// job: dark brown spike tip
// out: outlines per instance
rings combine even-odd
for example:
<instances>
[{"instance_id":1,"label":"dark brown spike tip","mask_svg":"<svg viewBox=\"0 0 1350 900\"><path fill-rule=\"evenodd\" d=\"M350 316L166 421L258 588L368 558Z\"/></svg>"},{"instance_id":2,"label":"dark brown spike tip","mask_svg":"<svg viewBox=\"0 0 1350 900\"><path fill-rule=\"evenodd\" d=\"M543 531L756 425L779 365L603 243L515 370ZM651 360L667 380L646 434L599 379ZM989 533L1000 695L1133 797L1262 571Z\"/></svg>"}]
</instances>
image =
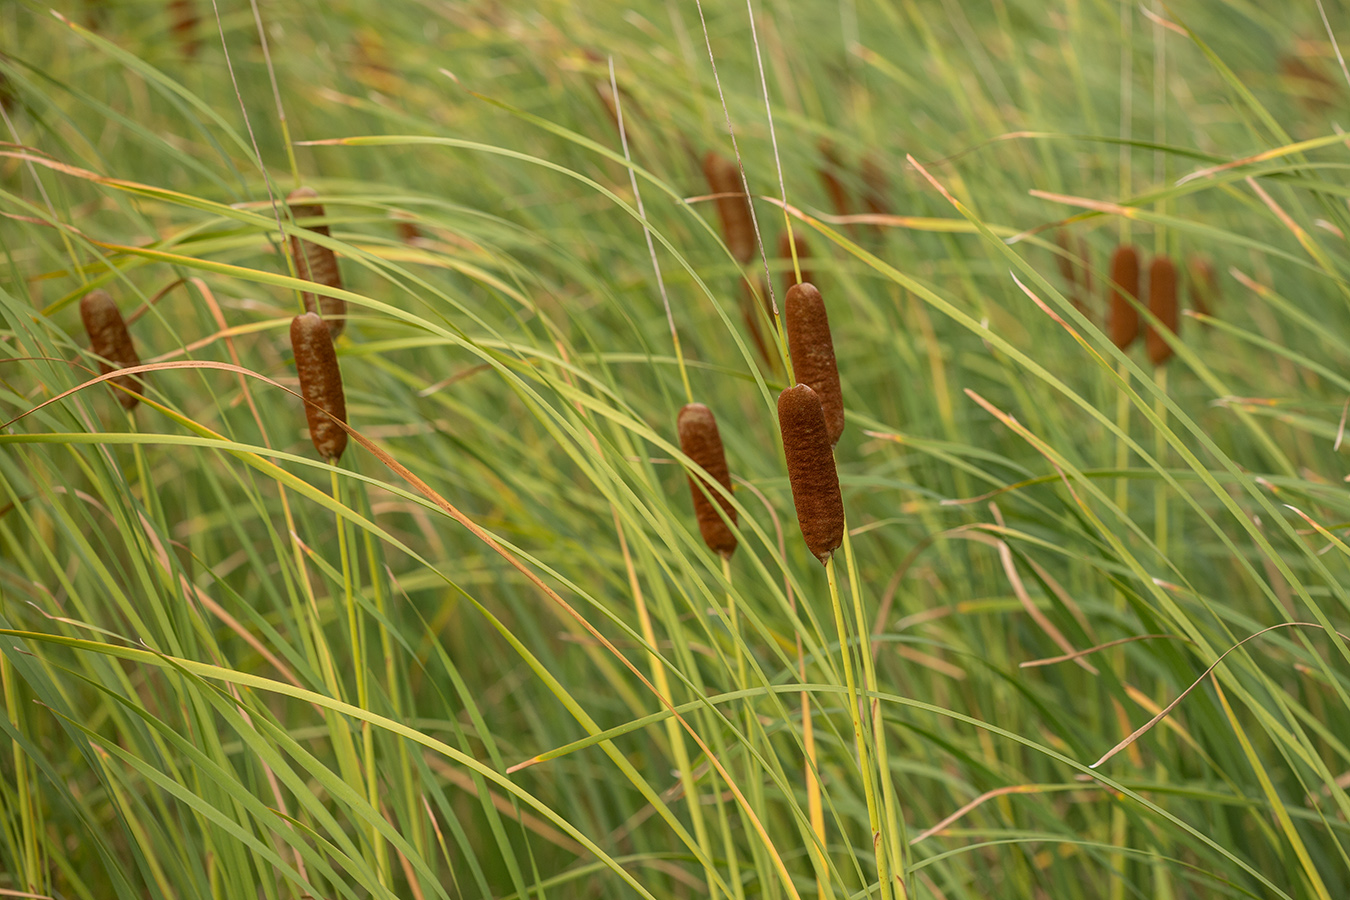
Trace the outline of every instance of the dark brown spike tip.
<instances>
[{"instance_id":1,"label":"dark brown spike tip","mask_svg":"<svg viewBox=\"0 0 1350 900\"><path fill-rule=\"evenodd\" d=\"M1177 299L1177 269L1167 256L1158 256L1153 261L1150 270L1149 293L1149 310L1173 335L1177 333L1179 322L1179 313ZM1156 366L1162 365L1170 359L1174 351L1157 329L1151 325L1146 329L1145 340L1150 361Z\"/></svg>"},{"instance_id":2,"label":"dark brown spike tip","mask_svg":"<svg viewBox=\"0 0 1350 900\"><path fill-rule=\"evenodd\" d=\"M803 536L810 550L823 564L842 543L845 518L837 471L822 405L816 393L804 383L781 392L778 401L779 424L796 511Z\"/></svg>"},{"instance_id":3,"label":"dark brown spike tip","mask_svg":"<svg viewBox=\"0 0 1350 900\"><path fill-rule=\"evenodd\" d=\"M105 290L95 289L86 294L80 301L81 320L89 337L92 351L99 359L100 374L105 374L126 367L139 365L140 361L123 318L114 300ZM136 406L145 388L139 375L127 375L109 379L110 383L126 390L114 390L120 404L129 412Z\"/></svg>"},{"instance_id":4,"label":"dark brown spike tip","mask_svg":"<svg viewBox=\"0 0 1350 900\"><path fill-rule=\"evenodd\" d=\"M754 256L756 244L752 213L749 199L745 194L739 168L734 161L713 151L708 151L703 158L702 167L711 192L719 195L715 201L726 244L733 256L741 265L745 265Z\"/></svg>"},{"instance_id":5,"label":"dark brown spike tip","mask_svg":"<svg viewBox=\"0 0 1350 900\"><path fill-rule=\"evenodd\" d=\"M344 288L335 253L327 247L292 236L290 240L290 247L298 278L338 289ZM346 300L302 291L302 300L307 311L321 313L335 340L345 328L347 309ZM286 199L295 220L321 218L326 214L322 204L303 202L319 196L313 188L306 186L292 191ZM306 226L312 231L323 236L330 236L329 226L320 224Z\"/></svg>"},{"instance_id":6,"label":"dark brown spike tip","mask_svg":"<svg viewBox=\"0 0 1350 900\"><path fill-rule=\"evenodd\" d=\"M311 438L317 452L324 459L334 463L341 456L348 442L348 434L334 419L347 422L343 385L331 334L324 320L311 311L294 318L290 327L290 337L300 385L300 392L305 401L305 411Z\"/></svg>"},{"instance_id":7,"label":"dark brown spike tip","mask_svg":"<svg viewBox=\"0 0 1350 900\"><path fill-rule=\"evenodd\" d=\"M828 318L822 296L814 285L803 282L792 287L787 293L785 303L785 319L790 355L796 380L810 387L819 398L823 408L831 445L837 443L845 427L845 417L838 370Z\"/></svg>"},{"instance_id":8,"label":"dark brown spike tip","mask_svg":"<svg viewBox=\"0 0 1350 900\"><path fill-rule=\"evenodd\" d=\"M1108 286L1109 298L1108 334L1113 343L1122 351L1137 338L1139 327L1138 310L1125 295L1138 299L1140 267L1138 252L1132 245L1121 245L1114 253L1111 264L1111 275L1112 285Z\"/></svg>"},{"instance_id":9,"label":"dark brown spike tip","mask_svg":"<svg viewBox=\"0 0 1350 900\"><path fill-rule=\"evenodd\" d=\"M695 512L701 534L708 547L724 557L731 557L737 546L737 536L719 514L710 497L714 498L733 526L737 520L737 514L733 506L712 487L708 475L730 493L732 487L722 442L714 414L702 403L690 403L681 408L677 417L677 428L681 450L707 474L690 472L688 478Z\"/></svg>"}]
</instances>

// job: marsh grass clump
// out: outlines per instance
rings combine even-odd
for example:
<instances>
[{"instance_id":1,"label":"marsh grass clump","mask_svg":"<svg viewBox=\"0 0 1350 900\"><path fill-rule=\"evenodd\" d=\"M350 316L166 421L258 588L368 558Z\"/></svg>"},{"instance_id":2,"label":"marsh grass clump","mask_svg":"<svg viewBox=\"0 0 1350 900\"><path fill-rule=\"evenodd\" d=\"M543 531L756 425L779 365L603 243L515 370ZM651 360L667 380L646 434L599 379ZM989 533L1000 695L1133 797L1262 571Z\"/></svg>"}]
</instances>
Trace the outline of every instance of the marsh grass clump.
<instances>
[{"instance_id":1,"label":"marsh grass clump","mask_svg":"<svg viewBox=\"0 0 1350 900\"><path fill-rule=\"evenodd\" d=\"M125 322L116 303L106 290L96 289L84 295L80 302L80 312L83 325L90 340L91 350L99 359L100 374L105 374L123 368L140 365L140 361ZM120 404L129 411L135 407L143 393L144 385L139 375L126 375L109 379Z\"/></svg>"},{"instance_id":2,"label":"marsh grass clump","mask_svg":"<svg viewBox=\"0 0 1350 900\"><path fill-rule=\"evenodd\" d=\"M712 487L709 477L728 492L733 490L724 449L715 416L707 406L701 403L690 403L681 408L677 417L677 431L682 452L698 465L703 471L690 470L688 477L696 517L703 540L710 549L724 557L730 557L737 547L737 537L731 526L737 522L737 513L732 504ZM714 500L731 524L724 520L714 505Z\"/></svg>"},{"instance_id":3,"label":"marsh grass clump","mask_svg":"<svg viewBox=\"0 0 1350 900\"><path fill-rule=\"evenodd\" d=\"M290 240L291 253L299 278L338 289L344 287L335 253L327 247L293 236ZM302 290L302 300L307 311L320 313L336 340L346 326L347 301ZM286 199L295 220L324 217L325 210L322 204L303 202L319 196L311 187L301 187L290 193ZM329 226L325 224L309 225L310 230L325 237L330 236Z\"/></svg>"},{"instance_id":4,"label":"marsh grass clump","mask_svg":"<svg viewBox=\"0 0 1350 900\"><path fill-rule=\"evenodd\" d=\"M831 447L837 443L845 428L845 416L838 370L826 308L820 292L811 283L802 283L793 286L787 293L785 304L785 320L790 355L795 380L810 387L822 405Z\"/></svg>"},{"instance_id":5,"label":"marsh grass clump","mask_svg":"<svg viewBox=\"0 0 1350 900\"><path fill-rule=\"evenodd\" d=\"M331 333L323 319L312 311L293 318L290 328L290 338L311 438L314 446L321 458L335 463L344 451L348 441L348 434L335 420L347 422L344 388Z\"/></svg>"},{"instance_id":6,"label":"marsh grass clump","mask_svg":"<svg viewBox=\"0 0 1350 900\"><path fill-rule=\"evenodd\" d=\"M1109 338L1119 349L1124 350L1137 338L1139 327L1139 313L1132 300L1138 300L1140 281L1140 264L1138 252L1132 245L1121 245L1114 253L1111 263L1111 283L1108 287L1109 296L1107 325Z\"/></svg>"},{"instance_id":7,"label":"marsh grass clump","mask_svg":"<svg viewBox=\"0 0 1350 900\"><path fill-rule=\"evenodd\" d=\"M795 508L801 532L810 550L823 564L842 543L845 518L838 475L824 409L818 396L808 385L800 383L781 392L778 401L779 424Z\"/></svg>"}]
</instances>

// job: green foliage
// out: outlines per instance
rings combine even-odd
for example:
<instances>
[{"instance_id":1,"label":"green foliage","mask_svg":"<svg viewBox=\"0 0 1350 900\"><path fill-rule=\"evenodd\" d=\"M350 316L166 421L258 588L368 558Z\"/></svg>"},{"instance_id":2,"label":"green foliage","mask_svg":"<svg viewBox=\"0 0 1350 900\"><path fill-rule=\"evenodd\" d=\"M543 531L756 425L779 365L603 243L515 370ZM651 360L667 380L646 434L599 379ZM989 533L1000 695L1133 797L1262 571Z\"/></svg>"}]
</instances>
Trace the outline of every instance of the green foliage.
<instances>
[{"instance_id":1,"label":"green foliage","mask_svg":"<svg viewBox=\"0 0 1350 900\"><path fill-rule=\"evenodd\" d=\"M1350 545L1341 449L1350 384L1350 275L1344 123L1350 82L1331 36L1350 29L1345 13L1227 0L1175 5L1077 0L757 2L274 4L67 0L57 14L28 1L0 5L0 267L0 677L0 894L49 897L363 897L1066 898L1337 897L1350 881ZM726 251L698 161L710 149L743 161L766 254L744 270L779 303L793 264L775 251L790 218L829 309L849 422L837 453L849 538L824 570L799 538L778 435L774 397L787 383L781 332ZM1164 370L1102 333L1109 254L1124 240L1217 275L1209 315L1186 314ZM304 288L347 299L351 322L337 344L353 439L336 467L315 459L286 335ZM727 565L701 543L674 426L679 407L694 399L715 411L735 484L740 546ZM96 286L117 297L147 369L145 402L128 414L101 380L78 317L78 298ZM342 262L342 290L297 279L286 235L329 246ZM295 223L278 200L303 183L318 189L326 219ZM763 358L746 315L771 337Z\"/></svg>"}]
</instances>

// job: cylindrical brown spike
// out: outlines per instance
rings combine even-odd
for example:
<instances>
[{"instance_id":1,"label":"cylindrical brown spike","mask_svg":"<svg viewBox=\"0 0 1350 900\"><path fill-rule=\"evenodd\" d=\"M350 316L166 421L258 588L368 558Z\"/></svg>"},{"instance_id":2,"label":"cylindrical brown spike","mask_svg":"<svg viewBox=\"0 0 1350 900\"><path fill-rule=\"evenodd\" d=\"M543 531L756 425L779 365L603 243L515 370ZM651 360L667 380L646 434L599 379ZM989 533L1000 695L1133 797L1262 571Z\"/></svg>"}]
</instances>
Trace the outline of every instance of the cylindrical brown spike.
<instances>
[{"instance_id":1,"label":"cylindrical brown spike","mask_svg":"<svg viewBox=\"0 0 1350 900\"><path fill-rule=\"evenodd\" d=\"M198 28L199 18L193 0L169 0L168 7L172 30L179 42L186 57L190 59L195 58L199 48Z\"/></svg>"},{"instance_id":2,"label":"cylindrical brown spike","mask_svg":"<svg viewBox=\"0 0 1350 900\"><path fill-rule=\"evenodd\" d=\"M814 283L815 279L807 264L810 252L804 239L796 233L785 230L780 237L779 244L779 255L785 266L784 285L785 293L798 283L805 282ZM798 280L793 264L792 250L794 242L797 256L797 264L800 269L801 276Z\"/></svg>"},{"instance_id":3,"label":"cylindrical brown spike","mask_svg":"<svg viewBox=\"0 0 1350 900\"><path fill-rule=\"evenodd\" d=\"M86 294L80 301L81 320L90 339L92 353L99 357L100 374L106 374L121 368L139 365L140 361L122 316L115 302L105 290L95 289ZM144 387L139 375L127 375L109 379L109 383L127 390L114 390L121 405L129 411L136 406Z\"/></svg>"},{"instance_id":4,"label":"cylindrical brown spike","mask_svg":"<svg viewBox=\"0 0 1350 900\"><path fill-rule=\"evenodd\" d=\"M336 257L332 250L321 245L292 236L290 240L291 252L299 278L342 290L343 285ZM317 296L310 292L301 292L306 311L321 313L335 340L342 332L346 324L347 305L345 300L327 296ZM317 196L317 192L308 187L301 187L288 195L287 200L295 219L323 218L325 212L322 204L300 202ZM328 237L330 233L328 225L310 225L309 230Z\"/></svg>"},{"instance_id":5,"label":"cylindrical brown spike","mask_svg":"<svg viewBox=\"0 0 1350 900\"><path fill-rule=\"evenodd\" d=\"M761 278L758 282L759 300L755 295L755 290L748 279L741 278L742 295L741 310L743 319L760 354L769 369L776 368L776 358L764 333L760 309L770 310L766 286Z\"/></svg>"},{"instance_id":6,"label":"cylindrical brown spike","mask_svg":"<svg viewBox=\"0 0 1350 900\"><path fill-rule=\"evenodd\" d=\"M331 334L323 319L312 311L293 318L290 329L290 338L300 384L300 392L305 401L305 410L311 438L316 450L323 459L335 462L342 454L348 442L348 435L334 419L347 422L343 385Z\"/></svg>"},{"instance_id":7,"label":"cylindrical brown spike","mask_svg":"<svg viewBox=\"0 0 1350 900\"><path fill-rule=\"evenodd\" d=\"M732 524L737 522L737 514L733 506L712 487L708 475L730 493L732 487L722 442L714 414L702 403L689 403L681 409L677 418L677 427L681 450L708 474L690 472L688 476L695 512L702 537L709 548L725 557L730 557L737 547L737 536L719 514L710 497L716 501Z\"/></svg>"},{"instance_id":8,"label":"cylindrical brown spike","mask_svg":"<svg viewBox=\"0 0 1350 900\"><path fill-rule=\"evenodd\" d=\"M845 417L839 376L826 309L819 291L810 282L793 286L787 293L785 303L785 319L789 350L793 368L793 376L798 382L810 386L822 404L831 446L837 443L845 427Z\"/></svg>"},{"instance_id":9,"label":"cylindrical brown spike","mask_svg":"<svg viewBox=\"0 0 1350 900\"><path fill-rule=\"evenodd\" d=\"M735 259L743 266L754 256L756 244L750 201L745 193L738 167L735 162L713 151L708 151L703 160L703 170L712 193L722 195L715 200L726 244Z\"/></svg>"},{"instance_id":10,"label":"cylindrical brown spike","mask_svg":"<svg viewBox=\"0 0 1350 900\"><path fill-rule=\"evenodd\" d=\"M847 216L851 212L848 194L838 176L840 165L836 149L830 141L823 139L818 146L825 163L817 170L837 216ZM852 234L854 226L850 225L846 227Z\"/></svg>"},{"instance_id":11,"label":"cylindrical brown spike","mask_svg":"<svg viewBox=\"0 0 1350 900\"><path fill-rule=\"evenodd\" d=\"M874 154L868 153L861 162L860 172L865 188L863 199L864 204L870 213L877 215L884 215L889 214L889 206L886 200L889 186L885 173Z\"/></svg>"},{"instance_id":12,"label":"cylindrical brown spike","mask_svg":"<svg viewBox=\"0 0 1350 900\"><path fill-rule=\"evenodd\" d=\"M1092 264L1092 259L1090 246L1086 238L1080 236L1078 244L1081 261L1082 285L1085 296L1090 297L1093 289Z\"/></svg>"},{"instance_id":13,"label":"cylindrical brown spike","mask_svg":"<svg viewBox=\"0 0 1350 900\"><path fill-rule=\"evenodd\" d=\"M1219 295L1219 283L1214 269L1205 257L1193 254L1188 263L1191 285L1190 293L1193 307L1199 313L1206 316L1213 316Z\"/></svg>"},{"instance_id":14,"label":"cylindrical brown spike","mask_svg":"<svg viewBox=\"0 0 1350 900\"><path fill-rule=\"evenodd\" d=\"M1177 300L1177 270L1170 259L1160 255L1154 259L1150 269L1149 294L1149 310L1164 327L1176 335L1179 323L1179 316ZM1173 350L1156 328L1149 324L1145 335L1146 347L1151 362L1156 366L1164 364L1173 354Z\"/></svg>"},{"instance_id":15,"label":"cylindrical brown spike","mask_svg":"<svg viewBox=\"0 0 1350 900\"><path fill-rule=\"evenodd\" d=\"M1111 277L1112 283L1109 287L1109 307L1108 334L1113 343L1122 351L1137 338L1139 322L1137 309L1126 296L1138 299L1139 289L1139 257L1136 249L1129 245L1122 245L1116 250L1111 262Z\"/></svg>"},{"instance_id":16,"label":"cylindrical brown spike","mask_svg":"<svg viewBox=\"0 0 1350 900\"><path fill-rule=\"evenodd\" d=\"M780 393L778 401L779 422L796 512L803 536L811 552L824 563L842 543L845 518L836 466L820 399L808 385L799 384Z\"/></svg>"}]
</instances>

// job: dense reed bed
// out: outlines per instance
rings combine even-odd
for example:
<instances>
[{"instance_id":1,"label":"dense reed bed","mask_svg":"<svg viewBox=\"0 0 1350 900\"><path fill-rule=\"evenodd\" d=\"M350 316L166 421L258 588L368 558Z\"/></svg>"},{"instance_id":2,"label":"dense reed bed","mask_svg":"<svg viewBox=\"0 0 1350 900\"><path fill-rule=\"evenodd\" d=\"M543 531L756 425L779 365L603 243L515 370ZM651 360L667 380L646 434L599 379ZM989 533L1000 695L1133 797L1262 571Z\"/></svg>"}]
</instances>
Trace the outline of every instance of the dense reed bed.
<instances>
[{"instance_id":1,"label":"dense reed bed","mask_svg":"<svg viewBox=\"0 0 1350 900\"><path fill-rule=\"evenodd\" d=\"M1344 433L1350 385L1350 214L1344 177L1350 86L1333 41L1350 34L1341 6L1234 2L732 2L150 3L0 3L0 694L0 896L47 898L860 900L1338 898L1350 881L1350 513Z\"/></svg>"}]
</instances>

